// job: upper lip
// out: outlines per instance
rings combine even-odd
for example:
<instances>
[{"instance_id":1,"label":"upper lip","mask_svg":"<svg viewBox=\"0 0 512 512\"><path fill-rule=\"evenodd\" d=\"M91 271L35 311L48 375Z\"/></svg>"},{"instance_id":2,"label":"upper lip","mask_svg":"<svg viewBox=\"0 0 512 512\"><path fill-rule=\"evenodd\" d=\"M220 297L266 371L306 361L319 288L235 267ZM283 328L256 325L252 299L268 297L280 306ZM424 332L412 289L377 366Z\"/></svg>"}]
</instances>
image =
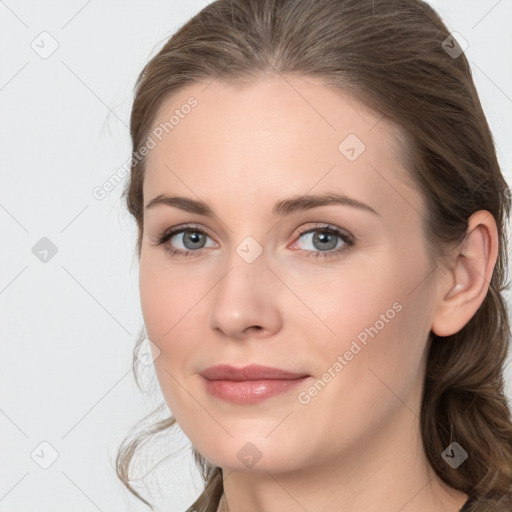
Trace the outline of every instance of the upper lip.
<instances>
[{"instance_id":1,"label":"upper lip","mask_svg":"<svg viewBox=\"0 0 512 512\"><path fill-rule=\"evenodd\" d=\"M302 378L308 376L307 374L290 372L282 369L258 365L251 365L241 368L237 368L226 364L223 364L210 367L201 372L201 375L208 380L223 380L240 381L263 380L292 380Z\"/></svg>"}]
</instances>

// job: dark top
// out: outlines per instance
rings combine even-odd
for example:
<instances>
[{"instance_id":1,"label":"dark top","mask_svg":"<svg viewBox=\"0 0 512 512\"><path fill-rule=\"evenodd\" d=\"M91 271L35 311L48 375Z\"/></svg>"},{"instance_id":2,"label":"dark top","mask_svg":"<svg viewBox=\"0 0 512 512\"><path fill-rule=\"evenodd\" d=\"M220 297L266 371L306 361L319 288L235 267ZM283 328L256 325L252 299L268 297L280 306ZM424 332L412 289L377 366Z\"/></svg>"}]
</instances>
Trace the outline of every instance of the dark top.
<instances>
[{"instance_id":1,"label":"dark top","mask_svg":"<svg viewBox=\"0 0 512 512\"><path fill-rule=\"evenodd\" d=\"M468 499L460 510L459 512L467 512L472 504L476 502L476 498L474 497L469 497Z\"/></svg>"}]
</instances>

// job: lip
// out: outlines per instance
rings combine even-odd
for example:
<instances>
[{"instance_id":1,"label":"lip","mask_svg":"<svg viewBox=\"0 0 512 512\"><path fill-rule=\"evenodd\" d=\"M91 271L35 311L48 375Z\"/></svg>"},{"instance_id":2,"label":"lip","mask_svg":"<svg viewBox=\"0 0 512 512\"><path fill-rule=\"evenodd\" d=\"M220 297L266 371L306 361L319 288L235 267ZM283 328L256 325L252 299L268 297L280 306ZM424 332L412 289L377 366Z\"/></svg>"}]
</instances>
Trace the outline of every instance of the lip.
<instances>
[{"instance_id":1,"label":"lip","mask_svg":"<svg viewBox=\"0 0 512 512\"><path fill-rule=\"evenodd\" d=\"M241 368L236 368L232 366L223 364L208 368L200 373L203 378L207 392L213 396L236 404L256 404L276 395L290 390L306 380L310 375L303 373L296 373L281 369L258 365L251 365Z\"/></svg>"},{"instance_id":2,"label":"lip","mask_svg":"<svg viewBox=\"0 0 512 512\"><path fill-rule=\"evenodd\" d=\"M208 380L220 380L243 381L270 380L291 380L309 376L305 373L296 373L277 368L253 364L242 368L238 368L226 364L223 364L210 367L201 372L201 375Z\"/></svg>"}]
</instances>

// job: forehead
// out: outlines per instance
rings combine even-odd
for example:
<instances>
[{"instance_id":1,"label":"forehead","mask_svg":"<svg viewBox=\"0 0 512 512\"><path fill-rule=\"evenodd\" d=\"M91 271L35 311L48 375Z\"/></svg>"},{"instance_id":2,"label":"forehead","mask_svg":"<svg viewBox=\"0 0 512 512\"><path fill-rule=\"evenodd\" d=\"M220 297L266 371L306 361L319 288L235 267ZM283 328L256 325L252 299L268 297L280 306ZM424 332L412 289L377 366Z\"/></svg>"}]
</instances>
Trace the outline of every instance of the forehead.
<instances>
[{"instance_id":1,"label":"forehead","mask_svg":"<svg viewBox=\"0 0 512 512\"><path fill-rule=\"evenodd\" d=\"M150 196L165 192L188 185L197 195L209 195L221 189L239 194L241 183L248 192L275 190L281 191L284 185L289 193L305 193L313 187L325 190L336 186L340 191L373 198L376 205L399 192L393 185L407 188L406 194L414 194L413 185L401 163L400 132L394 124L366 107L353 97L310 77L279 77L260 79L242 86L216 80L190 85L162 104L152 125L152 133L160 128L160 140L155 139L156 145L147 155L144 188L145 201Z\"/></svg>"}]
</instances>

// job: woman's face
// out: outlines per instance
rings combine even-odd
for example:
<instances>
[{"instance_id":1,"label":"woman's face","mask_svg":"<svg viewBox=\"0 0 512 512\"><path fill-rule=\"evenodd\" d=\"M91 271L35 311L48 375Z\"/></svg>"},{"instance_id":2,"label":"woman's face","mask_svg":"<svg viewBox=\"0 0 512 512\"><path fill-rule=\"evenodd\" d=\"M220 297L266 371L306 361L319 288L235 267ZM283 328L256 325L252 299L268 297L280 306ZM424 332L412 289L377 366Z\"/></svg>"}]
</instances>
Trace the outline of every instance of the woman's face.
<instances>
[{"instance_id":1,"label":"woman's face","mask_svg":"<svg viewBox=\"0 0 512 512\"><path fill-rule=\"evenodd\" d=\"M173 415L194 446L216 466L245 471L286 471L322 463L345 461L380 442L391 432L399 434L414 413L418 416L428 338L434 307L435 274L426 257L425 241L421 226L425 207L421 195L407 183L407 173L401 165L393 126L355 101L316 80L290 78L265 78L243 88L215 82L190 86L162 107L154 124L143 190L145 210L140 262L141 303L148 337L161 352L154 362L162 392ZM210 382L201 375L207 368L223 363L238 368L261 364L307 377L294 380L249 383ZM174 227L177 232L158 245L157 241ZM164 196L185 199L153 201ZM264 394L275 388L281 392Z\"/></svg>"}]
</instances>

